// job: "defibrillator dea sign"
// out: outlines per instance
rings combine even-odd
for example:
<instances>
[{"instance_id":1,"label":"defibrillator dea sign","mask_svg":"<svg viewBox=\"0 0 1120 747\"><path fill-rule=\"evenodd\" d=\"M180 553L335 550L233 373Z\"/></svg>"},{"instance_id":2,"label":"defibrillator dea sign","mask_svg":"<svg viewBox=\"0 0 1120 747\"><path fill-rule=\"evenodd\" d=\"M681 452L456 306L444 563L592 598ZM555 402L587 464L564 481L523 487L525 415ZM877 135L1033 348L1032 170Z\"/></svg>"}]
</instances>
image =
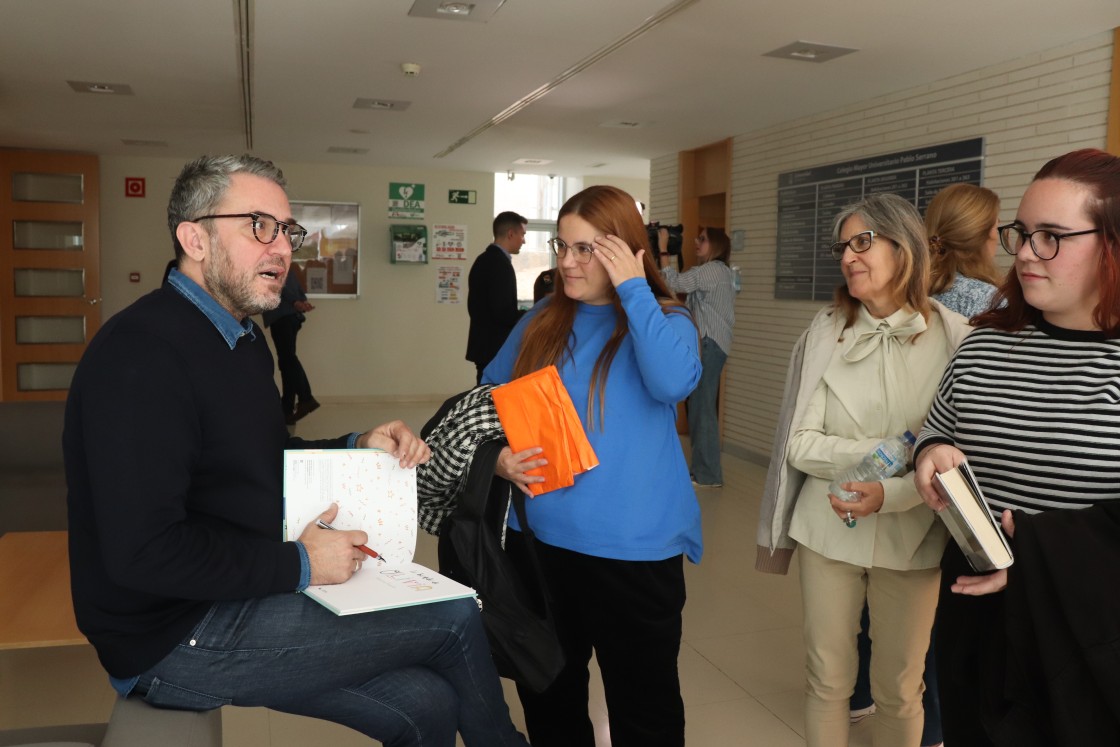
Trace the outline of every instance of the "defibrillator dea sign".
<instances>
[{"instance_id":1,"label":"defibrillator dea sign","mask_svg":"<svg viewBox=\"0 0 1120 747\"><path fill-rule=\"evenodd\" d=\"M388 218L395 218L416 219L420 220L424 219L425 199L425 185L412 183L390 183L389 194Z\"/></svg>"}]
</instances>

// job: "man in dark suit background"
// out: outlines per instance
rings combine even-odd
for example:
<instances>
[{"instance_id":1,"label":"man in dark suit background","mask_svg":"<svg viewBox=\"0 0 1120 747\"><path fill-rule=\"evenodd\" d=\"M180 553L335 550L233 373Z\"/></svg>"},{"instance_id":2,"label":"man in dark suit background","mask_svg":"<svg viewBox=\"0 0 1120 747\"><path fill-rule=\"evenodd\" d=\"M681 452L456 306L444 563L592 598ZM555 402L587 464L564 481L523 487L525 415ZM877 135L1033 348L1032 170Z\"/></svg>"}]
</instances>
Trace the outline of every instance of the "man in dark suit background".
<instances>
[{"instance_id":1,"label":"man in dark suit background","mask_svg":"<svg viewBox=\"0 0 1120 747\"><path fill-rule=\"evenodd\" d=\"M480 382L483 370L495 356L521 315L517 305L517 284L510 256L519 252L525 241L527 219L515 212L507 211L499 214L493 221L493 241L475 261L468 276L467 304L470 321L466 359L476 364L476 384Z\"/></svg>"}]
</instances>

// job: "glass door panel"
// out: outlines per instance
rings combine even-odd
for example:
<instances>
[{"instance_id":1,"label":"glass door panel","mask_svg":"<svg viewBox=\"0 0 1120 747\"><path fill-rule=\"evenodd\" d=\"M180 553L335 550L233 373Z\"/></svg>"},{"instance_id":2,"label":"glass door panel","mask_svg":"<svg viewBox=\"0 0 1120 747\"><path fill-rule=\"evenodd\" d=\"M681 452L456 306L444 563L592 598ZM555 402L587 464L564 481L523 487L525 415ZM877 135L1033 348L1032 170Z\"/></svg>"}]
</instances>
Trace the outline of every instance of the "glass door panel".
<instances>
[{"instance_id":1,"label":"glass door panel","mask_svg":"<svg viewBox=\"0 0 1120 747\"><path fill-rule=\"evenodd\" d=\"M0 149L0 401L64 400L77 363L100 323L99 238L99 176L96 156Z\"/></svg>"}]
</instances>

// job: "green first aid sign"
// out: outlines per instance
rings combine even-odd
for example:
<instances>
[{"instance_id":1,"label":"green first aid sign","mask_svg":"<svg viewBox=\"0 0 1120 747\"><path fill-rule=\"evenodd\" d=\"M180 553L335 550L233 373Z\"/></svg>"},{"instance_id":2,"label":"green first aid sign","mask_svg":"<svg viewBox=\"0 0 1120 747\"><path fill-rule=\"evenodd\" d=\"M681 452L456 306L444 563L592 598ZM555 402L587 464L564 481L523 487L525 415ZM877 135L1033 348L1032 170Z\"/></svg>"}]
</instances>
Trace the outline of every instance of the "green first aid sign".
<instances>
[{"instance_id":1,"label":"green first aid sign","mask_svg":"<svg viewBox=\"0 0 1120 747\"><path fill-rule=\"evenodd\" d=\"M424 184L408 183L390 183L389 194L389 206L388 218L402 218L423 219L425 206L425 188Z\"/></svg>"}]
</instances>

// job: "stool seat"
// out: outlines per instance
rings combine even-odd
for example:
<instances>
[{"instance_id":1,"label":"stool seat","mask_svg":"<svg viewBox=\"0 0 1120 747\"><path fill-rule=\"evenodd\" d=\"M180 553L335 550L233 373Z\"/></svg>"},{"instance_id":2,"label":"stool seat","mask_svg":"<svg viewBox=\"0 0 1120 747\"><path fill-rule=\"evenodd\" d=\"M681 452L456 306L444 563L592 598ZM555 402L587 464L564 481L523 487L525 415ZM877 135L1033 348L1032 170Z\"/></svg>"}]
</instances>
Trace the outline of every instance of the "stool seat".
<instances>
[{"instance_id":1,"label":"stool seat","mask_svg":"<svg viewBox=\"0 0 1120 747\"><path fill-rule=\"evenodd\" d=\"M136 698L118 698L113 710L105 737L100 747L222 747L221 709L199 712L155 708Z\"/></svg>"}]
</instances>

